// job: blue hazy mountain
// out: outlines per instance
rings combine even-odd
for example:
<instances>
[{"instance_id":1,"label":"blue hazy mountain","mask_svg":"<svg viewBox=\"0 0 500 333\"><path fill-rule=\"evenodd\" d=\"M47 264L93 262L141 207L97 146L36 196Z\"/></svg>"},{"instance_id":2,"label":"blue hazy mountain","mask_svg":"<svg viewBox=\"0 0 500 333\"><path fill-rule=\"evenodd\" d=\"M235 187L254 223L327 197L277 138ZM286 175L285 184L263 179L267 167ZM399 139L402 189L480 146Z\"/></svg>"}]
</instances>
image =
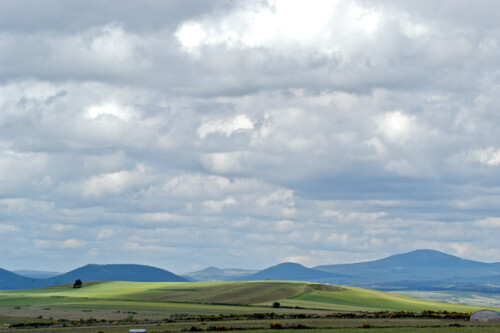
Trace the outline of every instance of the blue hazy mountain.
<instances>
[{"instance_id":1,"label":"blue hazy mountain","mask_svg":"<svg viewBox=\"0 0 500 333\"><path fill-rule=\"evenodd\" d=\"M264 280L268 279L273 280L305 281L357 286L368 288L386 290L458 290L496 292L500 292L500 263L486 263L464 259L437 251L431 250L417 250L407 253L394 255L383 259L365 262L348 264L323 265L312 268L308 268L296 263L283 263L257 272L243 269L222 269L211 267L198 272L189 273L184 276L192 280L219 280L223 281ZM165 270L149 266L139 265L86 265L70 272L45 279L30 278L4 270L0 268L0 290L11 289L29 289L68 283L72 283L77 279L84 281L139 281L143 282L178 281L188 281L187 279Z\"/></svg>"},{"instance_id":2,"label":"blue hazy mountain","mask_svg":"<svg viewBox=\"0 0 500 333\"><path fill-rule=\"evenodd\" d=\"M348 278L343 275L327 272L305 267L296 263L286 262L268 268L251 275L246 276L236 279L239 280L245 280L249 281L262 280L278 280L301 281L316 281L327 278L330 279L334 279L339 277Z\"/></svg>"},{"instance_id":3,"label":"blue hazy mountain","mask_svg":"<svg viewBox=\"0 0 500 333\"><path fill-rule=\"evenodd\" d=\"M38 279L34 279L19 275L9 271L0 268L0 290L19 289L29 289L42 287Z\"/></svg>"},{"instance_id":4,"label":"blue hazy mountain","mask_svg":"<svg viewBox=\"0 0 500 333\"><path fill-rule=\"evenodd\" d=\"M56 276L62 274L61 272L50 272L46 271L26 270L14 270L13 273L26 277L31 278L40 279L44 279Z\"/></svg>"},{"instance_id":5,"label":"blue hazy mountain","mask_svg":"<svg viewBox=\"0 0 500 333\"><path fill-rule=\"evenodd\" d=\"M187 282L188 280L172 273L166 270L150 266L131 264L114 264L104 265L90 264L69 272L50 278L43 280L51 285L57 285L61 284L72 283L77 279L84 281L125 281L148 282Z\"/></svg>"},{"instance_id":6,"label":"blue hazy mountain","mask_svg":"<svg viewBox=\"0 0 500 333\"><path fill-rule=\"evenodd\" d=\"M259 271L255 270L235 269L220 269L216 267L209 267L202 270L183 274L181 276L194 281L229 281L233 280L237 278L242 278L254 274Z\"/></svg>"},{"instance_id":7,"label":"blue hazy mountain","mask_svg":"<svg viewBox=\"0 0 500 333\"><path fill-rule=\"evenodd\" d=\"M349 264L325 265L314 267L315 269L331 273L351 275L356 277L356 280L363 281L399 281L403 280L434 281L452 281L457 280L474 282L476 278L484 276L493 276L500 273L500 263L486 263L464 259L437 251L431 250L417 250L410 252L391 256L379 260Z\"/></svg>"},{"instance_id":8,"label":"blue hazy mountain","mask_svg":"<svg viewBox=\"0 0 500 333\"><path fill-rule=\"evenodd\" d=\"M120 264L102 265L90 264L69 272L45 279L39 279L29 278L1 269L0 270L0 290L19 289L31 289L70 283L74 283L78 278L84 282L89 281L126 281L149 282L186 282L189 280L162 269L145 265L125 264Z\"/></svg>"}]
</instances>

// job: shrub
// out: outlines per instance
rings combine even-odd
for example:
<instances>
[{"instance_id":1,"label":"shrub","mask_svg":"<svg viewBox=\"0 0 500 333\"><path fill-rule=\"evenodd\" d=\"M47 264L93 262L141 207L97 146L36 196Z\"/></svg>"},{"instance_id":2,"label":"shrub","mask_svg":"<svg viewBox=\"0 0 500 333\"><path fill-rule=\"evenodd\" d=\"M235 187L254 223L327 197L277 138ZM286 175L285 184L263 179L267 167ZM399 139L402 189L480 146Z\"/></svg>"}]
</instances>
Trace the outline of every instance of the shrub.
<instances>
[{"instance_id":1,"label":"shrub","mask_svg":"<svg viewBox=\"0 0 500 333\"><path fill-rule=\"evenodd\" d=\"M123 321L128 322L130 322L134 321L134 319L133 315L130 315L125 318L121 320Z\"/></svg>"},{"instance_id":2,"label":"shrub","mask_svg":"<svg viewBox=\"0 0 500 333\"><path fill-rule=\"evenodd\" d=\"M273 329L282 329L283 327L280 323L274 322L273 321L270 325L270 328Z\"/></svg>"},{"instance_id":3,"label":"shrub","mask_svg":"<svg viewBox=\"0 0 500 333\"><path fill-rule=\"evenodd\" d=\"M209 331L229 331L233 328L226 326L212 326L207 329Z\"/></svg>"}]
</instances>

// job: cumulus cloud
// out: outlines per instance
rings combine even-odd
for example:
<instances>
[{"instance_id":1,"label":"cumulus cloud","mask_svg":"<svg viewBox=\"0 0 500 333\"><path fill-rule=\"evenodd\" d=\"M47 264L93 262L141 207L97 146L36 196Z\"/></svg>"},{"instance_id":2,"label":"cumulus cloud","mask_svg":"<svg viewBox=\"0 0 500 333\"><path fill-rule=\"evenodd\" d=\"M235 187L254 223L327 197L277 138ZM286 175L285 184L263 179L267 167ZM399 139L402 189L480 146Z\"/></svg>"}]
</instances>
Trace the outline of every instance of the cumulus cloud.
<instances>
[{"instance_id":1,"label":"cumulus cloud","mask_svg":"<svg viewBox=\"0 0 500 333\"><path fill-rule=\"evenodd\" d=\"M472 155L473 155L473 159L478 162L487 166L495 166L500 165L500 149L496 149L493 147L488 147L488 148L480 150L475 151Z\"/></svg>"},{"instance_id":2,"label":"cumulus cloud","mask_svg":"<svg viewBox=\"0 0 500 333\"><path fill-rule=\"evenodd\" d=\"M202 124L197 130L199 137L203 139L208 135L214 133L220 133L229 136L233 133L237 131L245 130L249 130L253 129L253 122L244 115L239 115L229 120L217 120L207 121Z\"/></svg>"},{"instance_id":3,"label":"cumulus cloud","mask_svg":"<svg viewBox=\"0 0 500 333\"><path fill-rule=\"evenodd\" d=\"M40 10L38 1L0 1L0 233L4 250L0 267L48 269L51 262L34 263L32 257L41 252L62 270L90 262L140 262L182 272L208 265L258 268L291 259L310 265L337 261L366 260L418 248L432 248L474 259L498 261L497 203L500 196L498 131L500 35L497 22L497 2L467 3L360 1L205 1L144 1L75 1L47 0L52 10ZM116 255L119 248L126 257Z\"/></svg>"}]
</instances>

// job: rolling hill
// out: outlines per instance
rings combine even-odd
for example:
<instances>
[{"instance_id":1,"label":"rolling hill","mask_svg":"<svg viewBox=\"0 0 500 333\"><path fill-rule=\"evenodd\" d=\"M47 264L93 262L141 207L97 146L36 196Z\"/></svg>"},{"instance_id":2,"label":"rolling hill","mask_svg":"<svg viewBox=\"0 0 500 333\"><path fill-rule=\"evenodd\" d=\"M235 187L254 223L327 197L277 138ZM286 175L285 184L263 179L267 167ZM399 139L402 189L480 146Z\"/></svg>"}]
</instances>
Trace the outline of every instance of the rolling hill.
<instances>
[{"instance_id":1,"label":"rolling hill","mask_svg":"<svg viewBox=\"0 0 500 333\"><path fill-rule=\"evenodd\" d=\"M183 281L243 281L270 280L318 282L383 290L415 290L430 291L434 290L467 291L474 291L492 293L500 293L500 263L486 263L464 259L434 250L417 250L407 253L394 255L383 259L365 262L348 264L324 265L308 268L296 263L284 263L258 271L239 269L221 269L214 267L209 267L203 270L186 274L182 277L158 268L141 265L87 265L70 272L43 279L28 278L0 269L0 289L19 289L36 288L74 282L77 278L86 281L140 281L144 282Z\"/></svg>"},{"instance_id":2,"label":"rolling hill","mask_svg":"<svg viewBox=\"0 0 500 333\"><path fill-rule=\"evenodd\" d=\"M90 264L64 274L63 274L44 280L49 285L56 285L70 283L74 282L77 278L83 281L124 281L147 282L185 282L189 280L162 269L150 266L130 264L118 264L102 265Z\"/></svg>"},{"instance_id":3,"label":"rolling hill","mask_svg":"<svg viewBox=\"0 0 500 333\"><path fill-rule=\"evenodd\" d=\"M321 279L334 279L339 277L346 278L346 276L340 274L327 272L305 267L299 264L287 262L276 265L260 271L254 274L242 277L236 280L244 280L248 281L265 280L298 281L317 281Z\"/></svg>"},{"instance_id":4,"label":"rolling hill","mask_svg":"<svg viewBox=\"0 0 500 333\"><path fill-rule=\"evenodd\" d=\"M0 290L21 289L30 289L72 283L77 279L84 281L125 281L148 282L185 282L189 280L162 269L144 265L124 264L98 265L94 264L90 264L69 272L45 279L36 279L24 277L5 270L0 270Z\"/></svg>"},{"instance_id":5,"label":"rolling hill","mask_svg":"<svg viewBox=\"0 0 500 333\"><path fill-rule=\"evenodd\" d=\"M56 309L93 309L139 311L146 309L150 311L166 311L188 313L245 313L268 312L274 302L280 302L282 309L273 309L273 311L297 311L296 307L306 310L343 311L405 311L441 310L463 312L471 312L480 309L480 307L438 302L412 298L385 292L349 287L342 287L312 283L296 282L258 281L260 282L197 282L181 283L159 282L104 282L91 284L75 290L69 285L32 290L0 291L0 307L17 305L23 308L39 308L41 304Z\"/></svg>"},{"instance_id":6,"label":"rolling hill","mask_svg":"<svg viewBox=\"0 0 500 333\"><path fill-rule=\"evenodd\" d=\"M183 274L181 276L194 281L230 281L236 278L239 278L257 273L258 271L254 270L236 269L220 269L216 267L209 267L202 270Z\"/></svg>"}]
</instances>

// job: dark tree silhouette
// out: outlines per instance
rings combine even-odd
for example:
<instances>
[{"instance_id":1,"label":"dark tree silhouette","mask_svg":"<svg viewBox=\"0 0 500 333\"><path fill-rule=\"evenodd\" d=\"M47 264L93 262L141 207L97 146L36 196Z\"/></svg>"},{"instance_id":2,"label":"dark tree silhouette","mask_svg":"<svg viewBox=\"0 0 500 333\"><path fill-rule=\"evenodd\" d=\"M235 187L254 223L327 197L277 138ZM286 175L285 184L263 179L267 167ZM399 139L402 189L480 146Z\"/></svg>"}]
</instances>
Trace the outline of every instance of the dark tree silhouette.
<instances>
[{"instance_id":1,"label":"dark tree silhouette","mask_svg":"<svg viewBox=\"0 0 500 333\"><path fill-rule=\"evenodd\" d=\"M274 302L273 304L273 308L279 308L280 307L280 303L278 302Z\"/></svg>"},{"instance_id":2,"label":"dark tree silhouette","mask_svg":"<svg viewBox=\"0 0 500 333\"><path fill-rule=\"evenodd\" d=\"M73 287L74 288L81 288L83 284L81 280L79 279L77 279L74 284Z\"/></svg>"}]
</instances>

